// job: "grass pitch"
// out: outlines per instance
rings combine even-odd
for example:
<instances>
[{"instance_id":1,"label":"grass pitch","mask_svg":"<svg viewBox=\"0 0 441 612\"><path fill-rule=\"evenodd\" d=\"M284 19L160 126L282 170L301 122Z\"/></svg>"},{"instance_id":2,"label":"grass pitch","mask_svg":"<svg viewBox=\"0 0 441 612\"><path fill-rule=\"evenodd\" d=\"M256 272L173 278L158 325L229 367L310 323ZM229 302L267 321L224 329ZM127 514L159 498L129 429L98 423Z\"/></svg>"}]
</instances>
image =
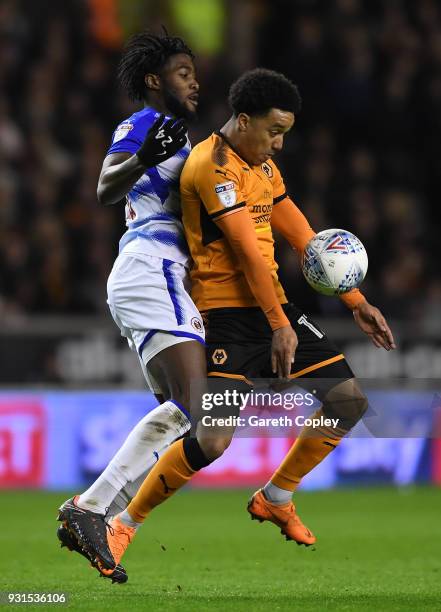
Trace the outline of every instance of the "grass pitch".
<instances>
[{"instance_id":1,"label":"grass pitch","mask_svg":"<svg viewBox=\"0 0 441 612\"><path fill-rule=\"evenodd\" d=\"M342 610L411 611L441 610L441 490L426 488L408 489L365 489L297 494L296 500L300 515L318 537L317 546L306 549L285 541L273 524L252 522L245 508L249 491L182 492L154 512L139 532L123 561L129 575L128 584L117 585L103 579L77 554L59 548L55 535L57 507L68 495L36 492L0 492L2 520L0 590L19 592L64 591L69 594L69 607L75 610L135 611L139 610L214 611ZM38 606L39 611L60 606Z\"/></svg>"}]
</instances>

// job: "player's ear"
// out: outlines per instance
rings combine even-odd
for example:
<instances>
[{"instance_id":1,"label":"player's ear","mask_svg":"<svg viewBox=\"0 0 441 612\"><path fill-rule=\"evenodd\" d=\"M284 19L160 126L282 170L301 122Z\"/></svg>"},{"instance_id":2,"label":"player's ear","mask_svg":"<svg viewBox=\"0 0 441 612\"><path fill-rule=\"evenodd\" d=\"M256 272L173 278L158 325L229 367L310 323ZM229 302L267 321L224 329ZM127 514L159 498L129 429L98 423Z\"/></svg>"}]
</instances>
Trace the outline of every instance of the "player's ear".
<instances>
[{"instance_id":1,"label":"player's ear","mask_svg":"<svg viewBox=\"0 0 441 612\"><path fill-rule=\"evenodd\" d=\"M249 124L250 120L250 116L248 114L244 113L240 113L237 118L238 126L240 131L244 132L247 131Z\"/></svg>"},{"instance_id":2,"label":"player's ear","mask_svg":"<svg viewBox=\"0 0 441 612\"><path fill-rule=\"evenodd\" d=\"M157 90L161 89L160 88L160 79L159 75L151 73L145 74L144 81L148 89Z\"/></svg>"}]
</instances>

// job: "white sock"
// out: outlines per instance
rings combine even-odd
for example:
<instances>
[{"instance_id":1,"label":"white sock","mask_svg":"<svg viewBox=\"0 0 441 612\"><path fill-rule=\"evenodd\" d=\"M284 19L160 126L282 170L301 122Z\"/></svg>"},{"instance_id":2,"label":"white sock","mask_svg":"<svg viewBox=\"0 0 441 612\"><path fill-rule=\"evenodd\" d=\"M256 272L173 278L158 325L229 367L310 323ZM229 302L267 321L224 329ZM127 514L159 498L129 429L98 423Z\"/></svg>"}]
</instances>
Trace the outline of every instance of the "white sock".
<instances>
[{"instance_id":1,"label":"white sock","mask_svg":"<svg viewBox=\"0 0 441 612\"><path fill-rule=\"evenodd\" d=\"M129 527L137 529L144 523L139 523L134 520L133 519L130 515L127 510L124 510L123 512L118 515L122 523Z\"/></svg>"},{"instance_id":2,"label":"white sock","mask_svg":"<svg viewBox=\"0 0 441 612\"><path fill-rule=\"evenodd\" d=\"M116 495L130 482L136 482L139 477L152 467L157 459L154 453L167 447L176 439L188 431L190 427L190 422L187 417L174 401L170 400L165 402L147 414L132 430L121 447L100 476L85 492L81 494L77 502L79 507L99 513L104 514L111 504Z\"/></svg>"},{"instance_id":3,"label":"white sock","mask_svg":"<svg viewBox=\"0 0 441 612\"><path fill-rule=\"evenodd\" d=\"M276 504L284 504L290 502L292 498L293 492L288 490L283 489L275 485L270 481L263 488L264 497L270 502Z\"/></svg>"},{"instance_id":4,"label":"white sock","mask_svg":"<svg viewBox=\"0 0 441 612\"><path fill-rule=\"evenodd\" d=\"M160 457L168 447L167 445L157 452L155 451L152 455L150 464L144 472L134 481L128 482L116 495L109 507L109 511L108 512L109 516L115 516L123 512L136 494L146 477Z\"/></svg>"}]
</instances>

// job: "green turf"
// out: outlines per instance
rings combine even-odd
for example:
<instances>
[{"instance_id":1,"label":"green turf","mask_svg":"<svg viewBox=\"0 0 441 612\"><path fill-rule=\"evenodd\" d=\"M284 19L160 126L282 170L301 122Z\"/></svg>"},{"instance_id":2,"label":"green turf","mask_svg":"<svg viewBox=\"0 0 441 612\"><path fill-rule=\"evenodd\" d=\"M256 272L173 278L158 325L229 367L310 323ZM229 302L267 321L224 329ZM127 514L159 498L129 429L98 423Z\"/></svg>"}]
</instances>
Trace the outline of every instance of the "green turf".
<instances>
[{"instance_id":1,"label":"green turf","mask_svg":"<svg viewBox=\"0 0 441 612\"><path fill-rule=\"evenodd\" d=\"M244 510L249 491L182 492L152 514L124 558L124 564L129 574L127 585L114 585L98 576L81 556L59 548L55 536L55 509L66 495L29 492L4 492L0 494L0 504L2 517L0 590L27 591L67 591L70 596L70 607L76 609L133 611L138 610L212 611L343 610L411 610L415 612L441 609L441 490L422 488L410 490L372 489L297 494L297 505L302 518L318 535L318 544L308 549L286 542L272 524L252 522Z\"/></svg>"}]
</instances>

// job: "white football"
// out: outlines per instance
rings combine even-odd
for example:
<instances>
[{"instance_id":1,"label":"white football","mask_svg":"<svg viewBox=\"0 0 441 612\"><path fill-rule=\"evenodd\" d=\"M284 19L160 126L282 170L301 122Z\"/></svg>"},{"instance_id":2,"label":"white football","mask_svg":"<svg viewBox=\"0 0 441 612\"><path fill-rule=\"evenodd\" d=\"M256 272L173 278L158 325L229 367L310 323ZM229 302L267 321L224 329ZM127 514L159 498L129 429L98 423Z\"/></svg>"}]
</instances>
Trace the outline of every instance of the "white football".
<instances>
[{"instance_id":1,"label":"white football","mask_svg":"<svg viewBox=\"0 0 441 612\"><path fill-rule=\"evenodd\" d=\"M325 295L339 295L347 292L354 288L359 287L365 277L368 266L368 258L364 245L355 235L348 231L340 229L329 229L320 232L311 239L305 248L302 259L302 271L308 283L318 292Z\"/></svg>"}]
</instances>

